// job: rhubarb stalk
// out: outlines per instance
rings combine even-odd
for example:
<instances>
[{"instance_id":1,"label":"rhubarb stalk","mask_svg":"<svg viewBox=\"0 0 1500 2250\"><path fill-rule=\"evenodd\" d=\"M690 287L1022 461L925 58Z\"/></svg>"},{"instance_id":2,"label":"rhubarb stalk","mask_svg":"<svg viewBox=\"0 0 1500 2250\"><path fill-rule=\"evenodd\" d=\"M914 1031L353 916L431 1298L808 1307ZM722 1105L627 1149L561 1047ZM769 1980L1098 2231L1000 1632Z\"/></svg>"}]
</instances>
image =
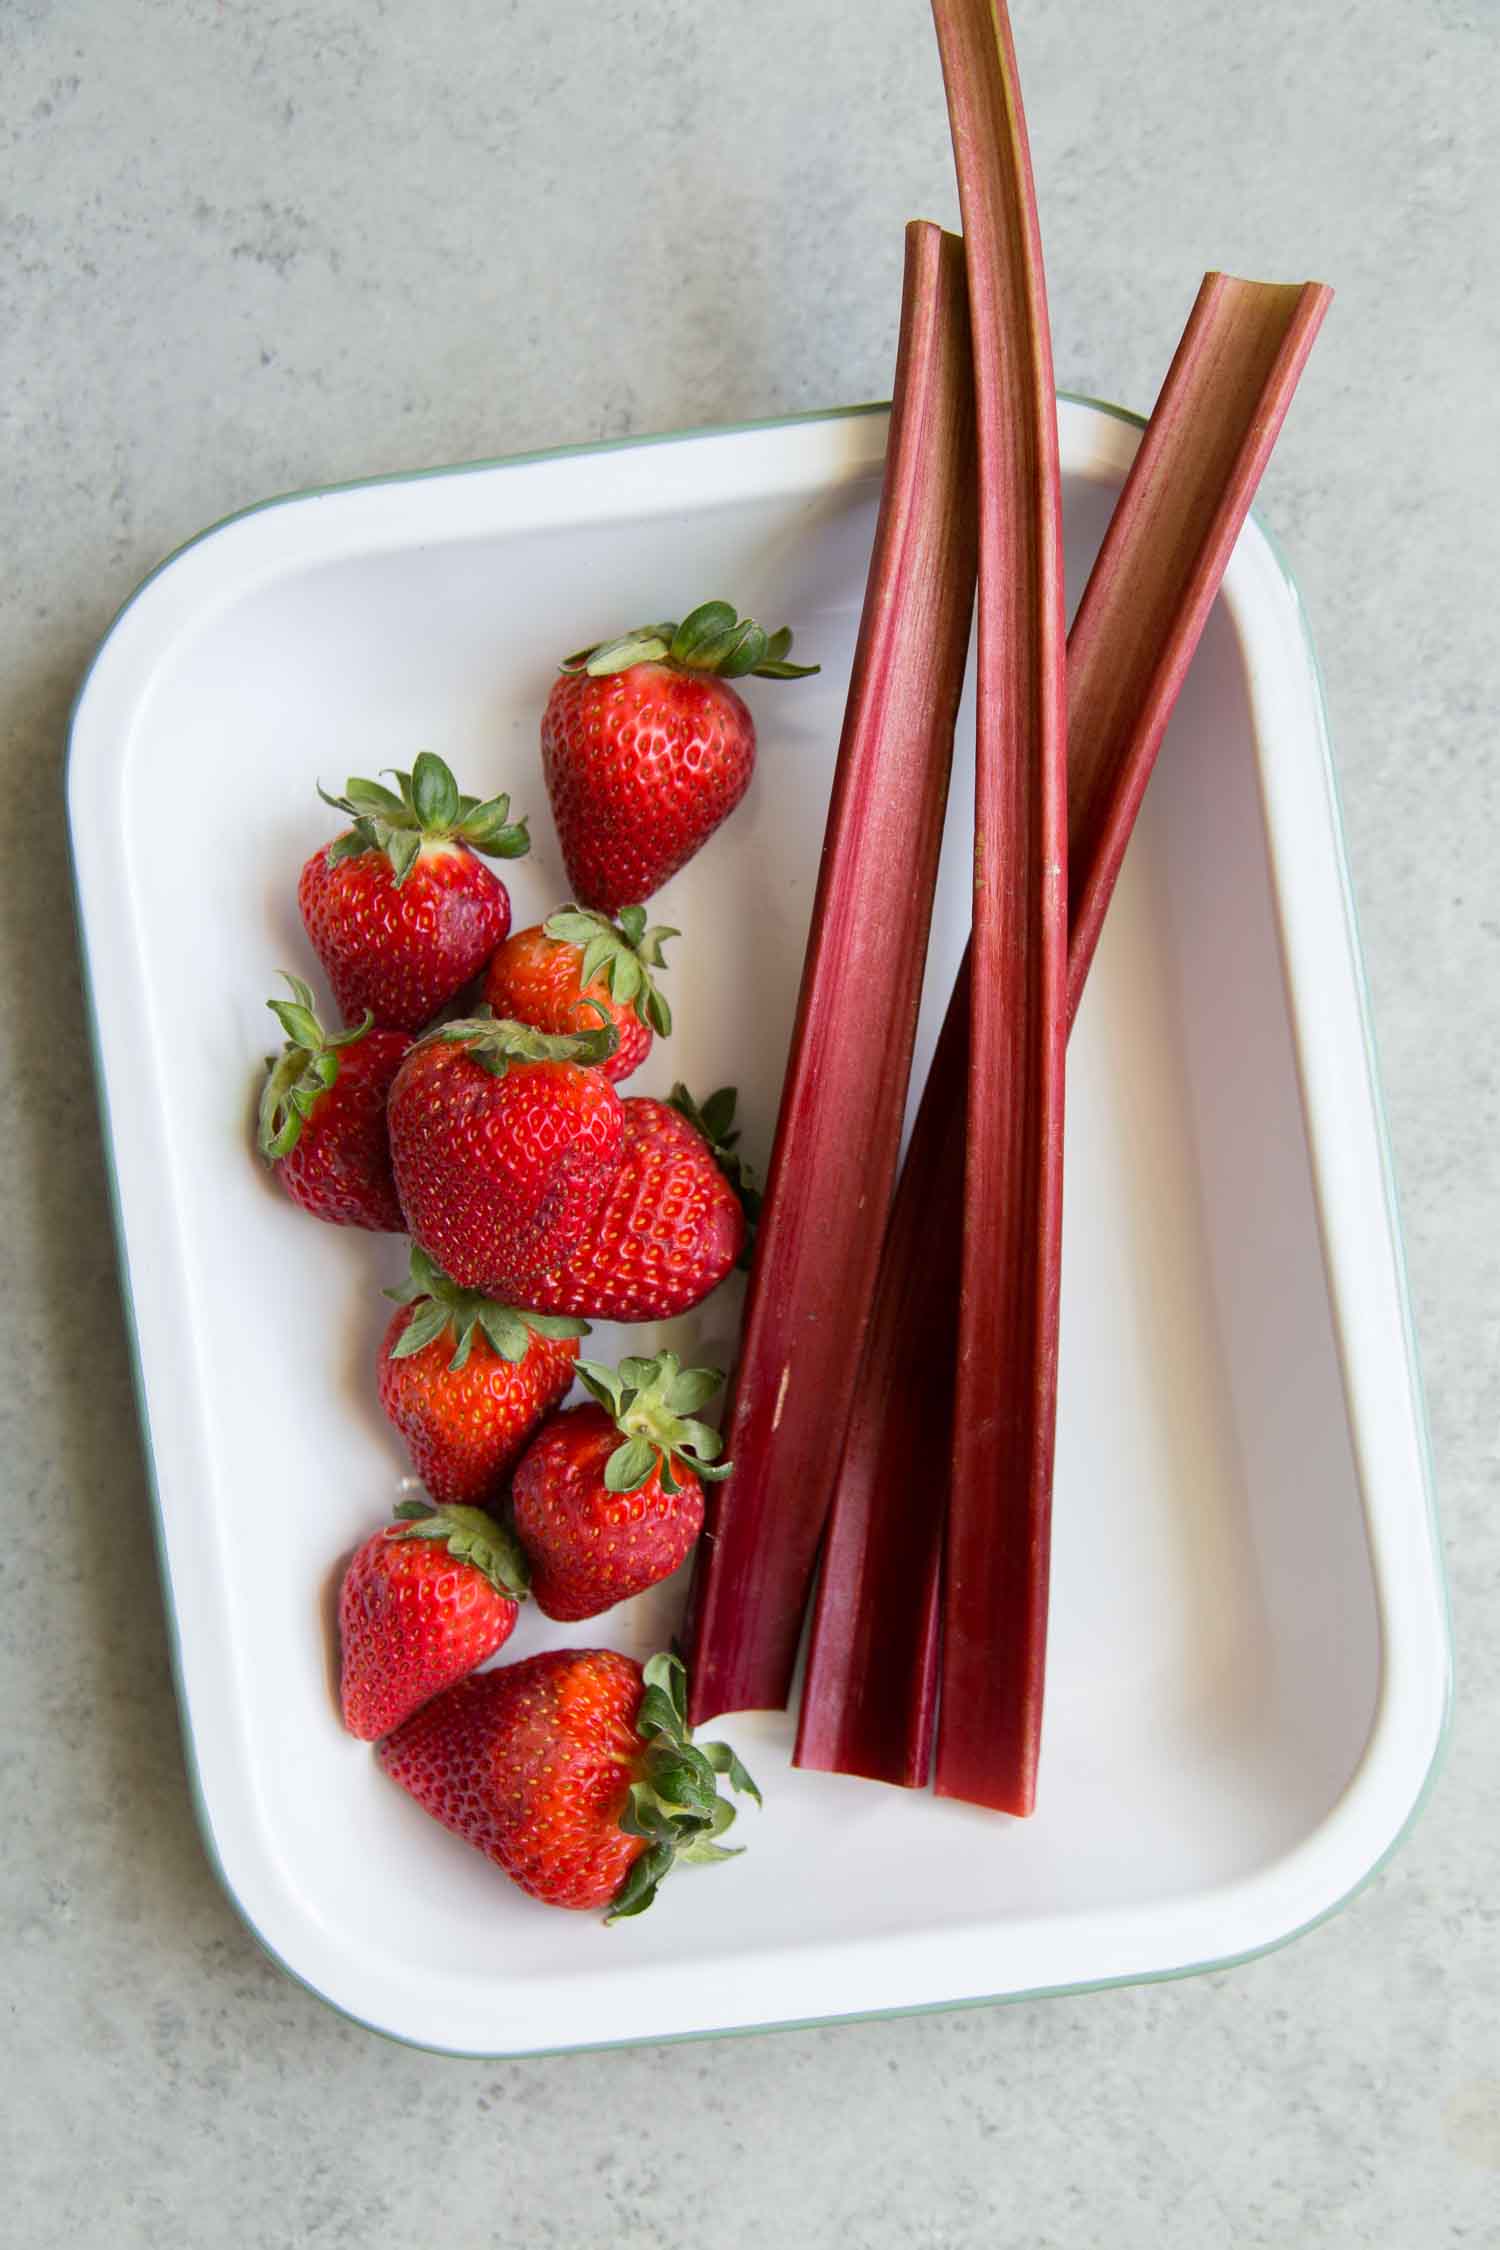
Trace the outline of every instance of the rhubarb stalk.
<instances>
[{"instance_id":1,"label":"rhubarb stalk","mask_svg":"<svg viewBox=\"0 0 1500 2250\"><path fill-rule=\"evenodd\" d=\"M908 228L900 343L882 499L829 812L792 1046L749 1286L740 1361L725 1447L734 1472L712 1497L687 1629L693 1722L720 1710L783 1705L788 1695L807 1595L847 1423L896 1168L972 607L976 547L972 392L961 244L920 222Z\"/></svg>"},{"instance_id":2,"label":"rhubarb stalk","mask_svg":"<svg viewBox=\"0 0 1500 2250\"><path fill-rule=\"evenodd\" d=\"M1169 716L1332 292L1320 284L1276 286L1210 273L1203 283L1093 568L1068 644L1069 915L1069 1026L1075 1017L1107 905ZM951 1444L952 1362L956 1349L963 1092L968 1068L963 974L926 1085L891 1215L865 1361L831 1519L802 1705L796 1763L919 1787L928 1780L935 1714L940 1562L947 1496L929 1468Z\"/></svg>"},{"instance_id":3,"label":"rhubarb stalk","mask_svg":"<svg viewBox=\"0 0 1500 2250\"><path fill-rule=\"evenodd\" d=\"M1045 1637L1061 1244L1067 921L1065 626L1057 420L1040 238L1013 44L1003 0L933 0L960 188L973 349L980 498L975 834L963 1247L944 1590L936 1775L938 1792L1014 1811L1031 1807Z\"/></svg>"}]
</instances>

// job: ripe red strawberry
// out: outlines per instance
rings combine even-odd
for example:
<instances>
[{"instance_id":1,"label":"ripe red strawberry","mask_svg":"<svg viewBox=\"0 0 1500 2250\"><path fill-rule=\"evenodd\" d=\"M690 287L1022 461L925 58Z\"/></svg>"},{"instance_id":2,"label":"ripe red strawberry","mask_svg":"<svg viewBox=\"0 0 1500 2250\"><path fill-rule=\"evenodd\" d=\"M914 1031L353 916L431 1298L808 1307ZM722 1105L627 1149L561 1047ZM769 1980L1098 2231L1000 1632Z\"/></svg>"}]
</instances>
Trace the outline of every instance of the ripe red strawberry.
<instances>
[{"instance_id":1,"label":"ripe red strawberry","mask_svg":"<svg viewBox=\"0 0 1500 2250\"><path fill-rule=\"evenodd\" d=\"M541 1273L571 1257L595 1220L621 1164L624 1129L622 1101L598 1067L616 1049L614 1026L604 1021L592 1031L550 1036L507 1020L479 1017L446 1024L413 1047L396 1075L387 1109L397 1189L412 1238L458 1284L505 1302L551 1312L573 1309L539 1301L534 1286Z\"/></svg>"},{"instance_id":2,"label":"ripe red strawberry","mask_svg":"<svg viewBox=\"0 0 1500 2250\"><path fill-rule=\"evenodd\" d=\"M722 1385L722 1371L706 1368L682 1369L675 1355L666 1351L653 1359L626 1358L617 1370L580 1360L576 1371L595 1401L552 1416L529 1445L514 1476L512 1495L515 1529L528 1558L534 1597L544 1615L571 1622L593 1617L659 1582L683 1563L701 1532L705 1510L700 1479L728 1476L718 1432L691 1417Z\"/></svg>"},{"instance_id":3,"label":"ripe red strawberry","mask_svg":"<svg viewBox=\"0 0 1500 2250\"><path fill-rule=\"evenodd\" d=\"M546 705L541 732L543 768L568 876L579 901L610 914L650 897L695 854L740 802L752 776L756 737L750 710L727 681L750 674L773 679L798 678L818 669L787 662L793 636L787 627L770 636L726 602L702 604L683 621L647 626L566 659Z\"/></svg>"},{"instance_id":4,"label":"ripe red strawberry","mask_svg":"<svg viewBox=\"0 0 1500 2250\"><path fill-rule=\"evenodd\" d=\"M368 779L351 778L341 799L319 792L327 803L350 816L353 826L305 862L297 892L303 921L347 1021L368 1009L380 1025L415 1033L475 975L509 931L511 912L508 890L475 854L513 859L530 848L525 821L508 824L509 799L503 795L482 803L461 793L443 760L424 751L410 773L395 773L396 791Z\"/></svg>"},{"instance_id":5,"label":"ripe red strawberry","mask_svg":"<svg viewBox=\"0 0 1500 2250\"><path fill-rule=\"evenodd\" d=\"M434 1500L483 1505L502 1493L505 1476L535 1429L572 1386L579 1336L588 1330L582 1319L515 1310L452 1283L419 1248L412 1248L410 1281L387 1293L402 1303L385 1335L379 1354L379 1394L385 1413L405 1439L416 1469Z\"/></svg>"},{"instance_id":6,"label":"ripe red strawberry","mask_svg":"<svg viewBox=\"0 0 1500 2250\"><path fill-rule=\"evenodd\" d=\"M715 1862L735 1855L718 1842L734 1819L735 1807L717 1794L716 1775L760 1801L757 1785L726 1744L695 1744L686 1722L685 1673L677 1657L655 1655L643 1667L613 1650L555 1650L466 1679L419 1711L378 1749L381 1766L435 1819L484 1853L531 1896L547 1904L585 1911L608 1907L610 1922L644 1911L675 1862Z\"/></svg>"},{"instance_id":7,"label":"ripe red strawberry","mask_svg":"<svg viewBox=\"0 0 1500 2250\"><path fill-rule=\"evenodd\" d=\"M539 925L513 934L495 954L486 973L482 996L499 1016L516 1019L553 1034L588 1028L601 1010L613 1022L620 1042L616 1052L600 1066L613 1083L622 1081L645 1062L653 1044L653 1033L671 1034L671 1012L650 971L663 965L662 943L679 932L662 926L647 929L644 909L624 907L617 924L600 915L568 905Z\"/></svg>"},{"instance_id":8,"label":"ripe red strawberry","mask_svg":"<svg viewBox=\"0 0 1500 2250\"><path fill-rule=\"evenodd\" d=\"M429 1699L463 1679L509 1639L526 1589L525 1567L509 1535L488 1516L473 1508L430 1509L424 1502L410 1500L396 1510L398 1521L376 1533L356 1553L347 1568L340 1593L341 1697L345 1727L363 1740L376 1740L392 1731Z\"/></svg>"},{"instance_id":9,"label":"ripe red strawberry","mask_svg":"<svg viewBox=\"0 0 1500 2250\"><path fill-rule=\"evenodd\" d=\"M531 1281L531 1301L551 1311L569 1311L591 1318L630 1322L671 1318L695 1306L732 1271L746 1244L746 1211L701 1131L674 1107L644 1096L624 1100L624 1158L606 1199L584 1237L567 1258Z\"/></svg>"},{"instance_id":10,"label":"ripe red strawberry","mask_svg":"<svg viewBox=\"0 0 1500 2250\"><path fill-rule=\"evenodd\" d=\"M293 1000L267 1002L288 1036L281 1057L270 1063L259 1106L258 1145L288 1195L305 1210L326 1222L400 1233L405 1225L394 1183L386 1119L388 1089L411 1042L404 1033L372 1030L368 1013L360 1025L329 1036L317 1018L312 991L302 979L286 975Z\"/></svg>"}]
</instances>

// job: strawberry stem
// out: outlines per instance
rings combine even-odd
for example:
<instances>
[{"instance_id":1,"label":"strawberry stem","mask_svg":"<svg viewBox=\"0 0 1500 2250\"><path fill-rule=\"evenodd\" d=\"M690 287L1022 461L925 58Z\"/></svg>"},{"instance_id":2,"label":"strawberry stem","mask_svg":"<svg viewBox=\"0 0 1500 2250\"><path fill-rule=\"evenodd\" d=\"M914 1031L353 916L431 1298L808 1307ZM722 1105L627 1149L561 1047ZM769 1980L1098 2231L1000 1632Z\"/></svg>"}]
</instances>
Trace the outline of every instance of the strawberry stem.
<instances>
[{"instance_id":1,"label":"strawberry stem","mask_svg":"<svg viewBox=\"0 0 1500 2250\"><path fill-rule=\"evenodd\" d=\"M373 1025L373 1015L367 1010L358 1024L331 1035L325 1031L316 1014L314 997L307 983L288 972L281 972L293 995L290 1001L272 999L266 1002L288 1036L282 1055L271 1063L262 1093L258 1115L257 1144L267 1162L279 1161L294 1149L317 1101L337 1082L340 1050L363 1038Z\"/></svg>"},{"instance_id":2,"label":"strawberry stem","mask_svg":"<svg viewBox=\"0 0 1500 2250\"><path fill-rule=\"evenodd\" d=\"M615 1368L579 1359L574 1370L594 1399L612 1417L624 1441L609 1457L603 1478L607 1489L619 1493L635 1491L659 1468L663 1491L675 1495L681 1488L672 1471L679 1462L691 1475L712 1481L728 1476L732 1464L720 1460L723 1439L718 1431L693 1417L723 1384L723 1371L711 1368L682 1368L676 1354L665 1351L653 1358L627 1357Z\"/></svg>"},{"instance_id":3,"label":"strawberry stem","mask_svg":"<svg viewBox=\"0 0 1500 2250\"><path fill-rule=\"evenodd\" d=\"M435 753L422 752L410 773L392 769L395 791L367 778L349 777L343 797L333 796L318 786L322 800L351 819L350 829L328 846L327 863L331 869L345 859L376 850L386 856L398 887L406 881L425 843L453 840L487 856L509 859L524 855L530 843L526 820L510 823L507 794L483 801L461 794L450 769Z\"/></svg>"},{"instance_id":4,"label":"strawberry stem","mask_svg":"<svg viewBox=\"0 0 1500 2250\"><path fill-rule=\"evenodd\" d=\"M663 942L682 933L664 924L647 927L645 909L639 905L622 908L617 922L595 911L570 904L550 916L542 926L546 937L584 949L579 971L579 983L585 989L601 978L614 1001L632 1006L639 1021L650 1031L669 1037L672 1027L671 1009L650 972L664 965Z\"/></svg>"},{"instance_id":5,"label":"strawberry stem","mask_svg":"<svg viewBox=\"0 0 1500 2250\"><path fill-rule=\"evenodd\" d=\"M663 1652L650 1658L643 1667L643 1693L636 1717L636 1733L647 1749L618 1825L628 1834L644 1838L649 1846L632 1865L614 1897L606 1924L635 1916L651 1905L661 1882L676 1863L714 1864L739 1854L719 1841L736 1818L736 1807L718 1794L718 1777L726 1777L731 1788L761 1803L760 1789L728 1744L696 1744L687 1721L686 1672L679 1657Z\"/></svg>"},{"instance_id":6,"label":"strawberry stem","mask_svg":"<svg viewBox=\"0 0 1500 2250\"><path fill-rule=\"evenodd\" d=\"M476 1333L482 1335L497 1355L516 1365L524 1360L536 1335L557 1341L589 1334L589 1322L569 1315L543 1314L506 1305L476 1290L461 1288L418 1246L412 1245L408 1280L384 1291L393 1301L418 1307L391 1351L394 1360L413 1356L449 1333L455 1341L449 1372L460 1372L468 1361Z\"/></svg>"},{"instance_id":7,"label":"strawberry stem","mask_svg":"<svg viewBox=\"0 0 1500 2250\"><path fill-rule=\"evenodd\" d=\"M391 1535L397 1540L412 1539L442 1543L451 1556L478 1569L496 1591L512 1601L524 1601L529 1591L529 1571L524 1554L512 1534L481 1509L452 1503L438 1508L423 1500L413 1499L400 1503L394 1512L402 1527Z\"/></svg>"},{"instance_id":8,"label":"strawberry stem","mask_svg":"<svg viewBox=\"0 0 1500 2250\"><path fill-rule=\"evenodd\" d=\"M793 679L817 674L821 667L792 664L788 659L794 635L788 626L770 634L749 618L739 618L731 603L715 599L700 605L683 619L639 627L617 638L585 648L563 660L562 671L600 677L620 673L642 663L660 663L684 673L700 673L730 679L751 675L774 679Z\"/></svg>"},{"instance_id":9,"label":"strawberry stem","mask_svg":"<svg viewBox=\"0 0 1500 2250\"><path fill-rule=\"evenodd\" d=\"M599 1019L595 1029L553 1035L512 1019L497 1018L482 1005L472 1017L451 1021L426 1034L426 1039L464 1045L470 1058L495 1077L504 1077L511 1063L572 1062L594 1067L608 1059L620 1045L618 1031L606 1012L591 1000L579 1002Z\"/></svg>"}]
</instances>

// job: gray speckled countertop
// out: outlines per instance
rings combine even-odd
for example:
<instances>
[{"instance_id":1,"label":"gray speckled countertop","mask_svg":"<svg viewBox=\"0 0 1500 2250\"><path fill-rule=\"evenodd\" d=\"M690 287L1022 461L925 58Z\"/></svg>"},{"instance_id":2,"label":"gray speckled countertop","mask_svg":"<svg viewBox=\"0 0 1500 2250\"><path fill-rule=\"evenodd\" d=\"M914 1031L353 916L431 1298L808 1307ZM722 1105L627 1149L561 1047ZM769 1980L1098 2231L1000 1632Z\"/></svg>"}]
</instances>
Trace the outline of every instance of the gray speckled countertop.
<instances>
[{"instance_id":1,"label":"gray speckled countertop","mask_svg":"<svg viewBox=\"0 0 1500 2250\"><path fill-rule=\"evenodd\" d=\"M879 396L889 387L903 219L955 210L937 65L922 0L701 9L662 0L373 0L9 0L0 13L0 698L11 843L0 899L7 1049L1 1146L10 1266L4 1305L3 1911L7 1960L0 2163L11 2240L30 2249L447 2244L839 2244L847 2250L1203 2250L1203 2245L1475 2246L1500 2240L1500 1950L1496 1930L1500 1151L1496 535L1500 20L1487 0L1272 0L1250 12L1175 0L1018 0L1061 383L1144 407L1205 266L1334 281L1339 296L1262 499L1298 570L1327 674L1423 1347L1458 1637L1460 1700L1444 1773L1413 1839L1352 1909L1290 1950L1225 1976L1007 2009L509 2066L459 2064L391 2047L337 2019L262 1958L208 1871L184 1786L79 1004L59 782L69 698L115 606L156 559L209 520L268 493L374 471Z\"/></svg>"}]
</instances>

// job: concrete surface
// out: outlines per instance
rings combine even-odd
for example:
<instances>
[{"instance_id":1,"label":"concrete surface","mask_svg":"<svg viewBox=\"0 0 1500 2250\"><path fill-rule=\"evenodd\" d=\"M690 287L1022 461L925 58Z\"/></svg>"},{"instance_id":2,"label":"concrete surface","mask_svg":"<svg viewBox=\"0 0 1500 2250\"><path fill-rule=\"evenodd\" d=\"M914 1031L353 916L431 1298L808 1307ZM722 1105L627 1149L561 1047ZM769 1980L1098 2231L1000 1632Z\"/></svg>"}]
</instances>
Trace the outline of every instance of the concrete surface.
<instances>
[{"instance_id":1,"label":"concrete surface","mask_svg":"<svg viewBox=\"0 0 1500 2250\"><path fill-rule=\"evenodd\" d=\"M379 470L878 396L889 386L903 218L954 213L938 68L922 0L714 9L621 0L290 0L7 0L0 12L0 694L10 841L4 884L4 1348L3 1911L7 1945L0 2176L17 2249L322 2245L837 2244L845 2250L1181 2250L1297 2244L1423 2250L1500 2241L1495 1738L1500 1299L1496 690L1497 15L1483 0L1271 0L1252 12L1177 0L1017 0L1063 384L1145 406L1204 267L1332 280L1340 293L1263 497L1300 575L1328 676L1427 1374L1459 1645L1460 1705L1445 1772L1416 1836L1350 1912L1284 1954L1210 1980L961 2015L515 2066L464 2065L394 2048L339 2021L262 1959L208 1872L184 1788L78 1000L59 785L69 697L115 606L159 556L211 519L270 492Z\"/></svg>"}]
</instances>

